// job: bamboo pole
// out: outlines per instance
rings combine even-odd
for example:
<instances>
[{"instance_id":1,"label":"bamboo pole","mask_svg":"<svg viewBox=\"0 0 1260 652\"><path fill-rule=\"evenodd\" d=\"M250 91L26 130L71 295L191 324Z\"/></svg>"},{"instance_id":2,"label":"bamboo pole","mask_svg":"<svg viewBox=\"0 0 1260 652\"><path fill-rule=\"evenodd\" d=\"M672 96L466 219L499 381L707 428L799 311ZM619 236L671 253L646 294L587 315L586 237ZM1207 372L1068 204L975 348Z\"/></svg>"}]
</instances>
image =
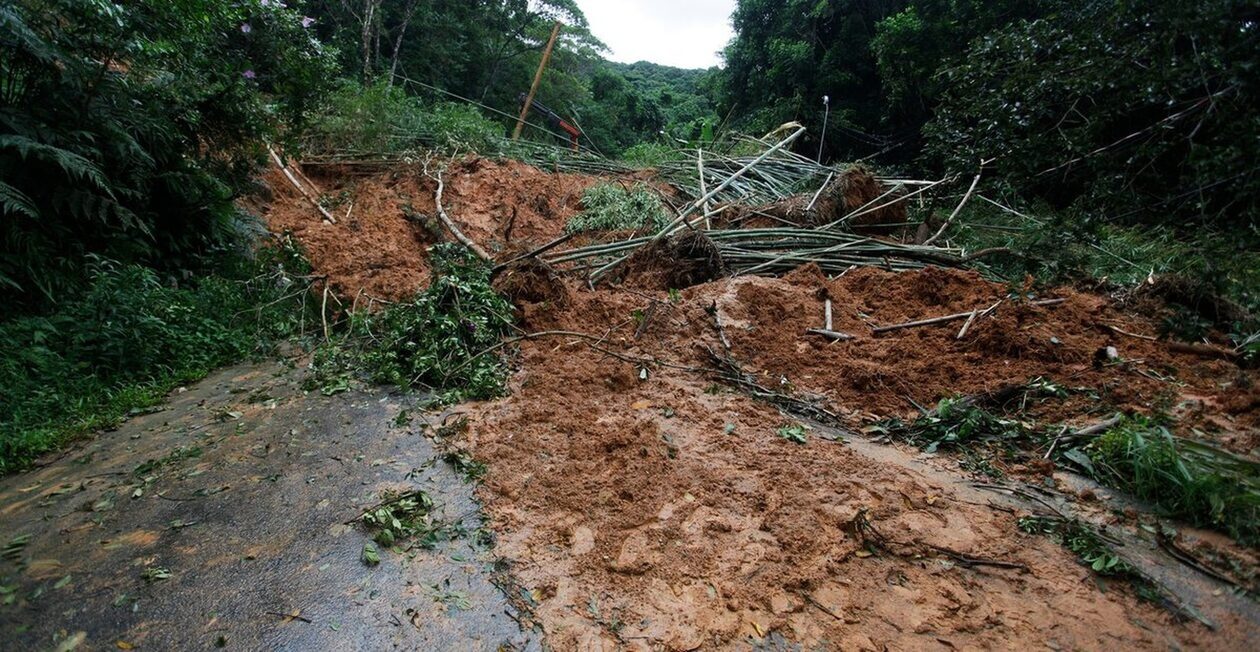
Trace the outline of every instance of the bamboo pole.
<instances>
[{"instance_id":1,"label":"bamboo pole","mask_svg":"<svg viewBox=\"0 0 1260 652\"><path fill-rule=\"evenodd\" d=\"M550 59L553 48L561 27L561 21L556 21L547 44L545 48L537 70L513 133L512 140L517 141L521 136L531 105L541 81L544 71Z\"/></svg>"},{"instance_id":2,"label":"bamboo pole","mask_svg":"<svg viewBox=\"0 0 1260 652\"><path fill-rule=\"evenodd\" d=\"M291 184L310 204L316 208L326 222L336 224L337 220L319 203L317 199L308 192L283 162L273 148L268 145L268 151L271 157Z\"/></svg>"},{"instance_id":3,"label":"bamboo pole","mask_svg":"<svg viewBox=\"0 0 1260 652\"><path fill-rule=\"evenodd\" d=\"M933 318L914 321L874 328L872 330L872 334L877 334L908 328L944 323L951 321L968 318L977 311L971 311ZM1028 305L1039 306L1050 306L1064 303L1067 299L1049 299L1047 300L1033 301Z\"/></svg>"},{"instance_id":4,"label":"bamboo pole","mask_svg":"<svg viewBox=\"0 0 1260 652\"><path fill-rule=\"evenodd\" d=\"M702 196L707 195L707 192L703 159L703 152L702 148L697 148L697 164L699 180L700 193ZM704 214L705 230L711 229L711 220L710 222L711 209L710 202L706 201L704 204Z\"/></svg>"}]
</instances>

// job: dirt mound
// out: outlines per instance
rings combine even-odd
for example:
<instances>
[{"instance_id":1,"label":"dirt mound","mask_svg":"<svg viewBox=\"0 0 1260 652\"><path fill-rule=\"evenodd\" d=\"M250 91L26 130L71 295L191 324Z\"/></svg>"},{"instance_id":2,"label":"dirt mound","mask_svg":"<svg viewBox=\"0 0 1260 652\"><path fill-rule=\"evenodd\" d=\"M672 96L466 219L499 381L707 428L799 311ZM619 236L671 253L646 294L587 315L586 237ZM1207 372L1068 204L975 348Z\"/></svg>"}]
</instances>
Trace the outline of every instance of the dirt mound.
<instances>
[{"instance_id":1,"label":"dirt mound","mask_svg":"<svg viewBox=\"0 0 1260 652\"><path fill-rule=\"evenodd\" d=\"M865 167L858 165L845 169L815 197L813 192L794 196L769 204L755 207L735 205L727 207L718 218L720 223L728 225L737 224L752 228L783 226L784 224L804 226L819 226L831 223L858 209L873 208L895 199L895 194L883 195L889 190ZM859 233L887 235L902 229L907 217L904 202L885 206L851 219L851 226Z\"/></svg>"},{"instance_id":2,"label":"dirt mound","mask_svg":"<svg viewBox=\"0 0 1260 652\"><path fill-rule=\"evenodd\" d=\"M265 179L272 192L271 201L258 206L272 232L291 231L305 249L318 273L328 275L332 288L343 296L355 297L360 294L390 300L406 299L427 285L430 275L427 247L452 238L434 218L435 166L427 171L420 163L348 174L337 168L307 170L338 222L324 225L317 211L274 169ZM471 157L451 163L444 173L444 209L465 233L493 255L510 250L526 250L560 236L568 220L581 211L580 196L589 187L604 180L598 177L546 172L520 162Z\"/></svg>"},{"instance_id":3,"label":"dirt mound","mask_svg":"<svg viewBox=\"0 0 1260 652\"><path fill-rule=\"evenodd\" d=\"M888 189L883 186L866 167L858 165L846 169L826 192L832 201L843 206L843 214L855 211L863 207L873 208L894 199L895 195L884 196ZM905 203L899 202L852 218L850 224L857 232L890 233L900 228L907 219Z\"/></svg>"},{"instance_id":4,"label":"dirt mound","mask_svg":"<svg viewBox=\"0 0 1260 652\"><path fill-rule=\"evenodd\" d=\"M635 251L619 268L618 273L621 281L635 287L660 290L681 289L725 276L726 268L716 244L702 233L695 231L686 231L664 239L654 242Z\"/></svg>"},{"instance_id":5,"label":"dirt mound","mask_svg":"<svg viewBox=\"0 0 1260 652\"><path fill-rule=\"evenodd\" d=\"M943 471L911 454L854 439L844 446L813 430L803 446L777 434L794 420L713 380L706 350L724 350L717 323L744 371L767 388L821 396L855 427L881 416L908 415L946 395L989 391L1038 376L1097 393L1114 406L1142 411L1180 394L1179 387L1149 372L1176 369L1177 381L1211 399L1240 404L1238 390L1221 390L1222 363L1176 354L1144 340L1120 341L1099 322L1113 322L1138 332L1152 325L1117 313L1105 298L1065 290L1053 292L1066 303L1041 307L1007 298L1008 289L969 272L935 269L899 274L863 268L829 280L811 266L783 278L741 277L692 286L676 297L624 287L592 291L570 287L571 304L529 327L588 333L600 343L563 337L524 342L510 397L472 408L468 445L490 470L481 493L501 538L497 546L538 600L538 613L556 649L583 649L616 644L680 650L729 647L777 634L800 645L860 649L986 648L1046 644L1067 648L1191 646L1219 647L1257 634L1245 620L1223 618L1219 634L1181 623L1118 585L1103 593L1070 553L1045 538L1021 533L1014 513L994 508L955 467ZM967 336L958 340L961 321L871 335L871 327L985 308L1001 302L991 315L975 320ZM1076 423L1093 422L1097 402L1068 400L1033 407L1038 419ZM885 537L919 551L909 559L869 546L852 526L865 518ZM966 569L939 549L1023 564L1029 571ZM834 343L805 331L822 325L824 298L833 300L835 328L858 338ZM1105 344L1119 347L1130 364L1094 367L1090 354Z\"/></svg>"}]
</instances>

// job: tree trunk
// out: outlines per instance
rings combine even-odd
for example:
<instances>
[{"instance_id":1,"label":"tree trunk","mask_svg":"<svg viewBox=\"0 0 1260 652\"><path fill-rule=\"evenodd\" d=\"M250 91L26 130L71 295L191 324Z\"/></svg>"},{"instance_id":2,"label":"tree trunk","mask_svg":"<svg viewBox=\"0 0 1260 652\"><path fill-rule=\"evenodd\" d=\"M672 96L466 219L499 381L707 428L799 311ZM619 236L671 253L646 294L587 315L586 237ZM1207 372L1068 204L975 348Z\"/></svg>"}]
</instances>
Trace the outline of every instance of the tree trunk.
<instances>
[{"instance_id":1,"label":"tree trunk","mask_svg":"<svg viewBox=\"0 0 1260 652\"><path fill-rule=\"evenodd\" d=\"M408 4L394 44L391 60L389 83L391 87L397 70L401 45L410 22L414 15L417 5L417 0L410 0Z\"/></svg>"}]
</instances>

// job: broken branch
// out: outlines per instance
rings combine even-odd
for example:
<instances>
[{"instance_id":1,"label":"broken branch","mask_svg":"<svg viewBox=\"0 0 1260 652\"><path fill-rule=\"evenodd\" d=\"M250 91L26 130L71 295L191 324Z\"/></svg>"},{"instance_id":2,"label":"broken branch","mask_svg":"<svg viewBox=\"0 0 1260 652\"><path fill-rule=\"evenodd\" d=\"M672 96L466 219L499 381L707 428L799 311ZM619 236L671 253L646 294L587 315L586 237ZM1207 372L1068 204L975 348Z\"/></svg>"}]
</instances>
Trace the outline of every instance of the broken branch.
<instances>
[{"instance_id":1,"label":"broken branch","mask_svg":"<svg viewBox=\"0 0 1260 652\"><path fill-rule=\"evenodd\" d=\"M873 328L872 332L876 334L902 329L945 323L961 319L965 319L973 315L976 311L971 311L933 318ZM1059 299L1050 299L1030 302L1029 305L1038 306L1050 306L1060 304L1067 300L1059 297ZM996 305L985 311L986 313L996 307Z\"/></svg>"}]
</instances>

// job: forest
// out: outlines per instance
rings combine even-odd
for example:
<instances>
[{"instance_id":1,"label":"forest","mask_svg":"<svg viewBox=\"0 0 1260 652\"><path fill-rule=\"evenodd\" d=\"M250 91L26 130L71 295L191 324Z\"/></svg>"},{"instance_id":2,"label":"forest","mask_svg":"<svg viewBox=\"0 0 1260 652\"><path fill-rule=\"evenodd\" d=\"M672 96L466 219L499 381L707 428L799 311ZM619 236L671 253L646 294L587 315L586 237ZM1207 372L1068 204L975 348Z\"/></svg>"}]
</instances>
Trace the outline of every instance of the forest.
<instances>
[{"instance_id":1,"label":"forest","mask_svg":"<svg viewBox=\"0 0 1260 652\"><path fill-rule=\"evenodd\" d=\"M833 612L821 586L836 552L803 522L834 510L812 464L851 465L869 443L792 462L735 439L754 424L787 450L861 438L951 458L949 473L1038 487L1058 467L1143 503L1070 512L1019 509L1018 528L954 503L997 543L972 554L927 543L905 513L847 503L831 539L854 542L843 563L947 557L949 568L1037 569L1037 591L1084 600L1070 571L1041 571L1064 553L1102 580L1126 582L1118 595L1091 592L1067 647L1096 648L1094 616L1141 604L1191 650L1260 641L1255 555L1260 533L1260 376L1260 1L1086 0L736 0L720 65L706 70L614 61L574 0L5 0L0 8L0 516L36 474L103 465L82 447L153 416L219 370L270 363L301 371L293 395L343 401L387 387L413 397L386 420L404 430L423 420L436 455L489 504L486 531L529 525L504 551L530 562L507 601L563 649L642 638L669 649L721 648L752 639L836 643L842 624L879 617ZM774 554L806 561L742 582L677 585L663 598L645 583L680 577L736 578L748 561L698 570L609 514L595 533L545 520L603 510L563 487L581 480L611 503L677 489L660 515L730 492L725 480L748 470L722 456L659 478L703 433L705 456L728 445L802 489L775 497L793 517L761 528L806 545ZM352 561L376 568L385 553L460 541L478 551L481 530L439 519L423 491L386 491L349 521L372 536ZM1222 582L1230 602L1205 616L1132 550L1139 540ZM120 471L119 502L207 500L212 494L154 494L168 472L211 452L205 440ZM39 599L18 566L0 571L0 624L35 634ZM912 486L861 466L868 480L930 511L939 477L901 459L925 480ZM987 640L972 623L948 634L980 648L1000 640L1049 641L1046 630L1014 628ZM250 387L248 407L225 403L206 430L239 425L272 389ZM670 621L671 601L695 605L722 594L731 613ZM586 535L610 561L586 567L555 550L581 549ZM749 523L729 514L693 526L721 539ZM1168 523L1211 532L1192 555ZM871 639L919 647L908 622ZM1016 561L1017 535L1056 544ZM427 580L444 612L464 612L450 590ZM4 533L0 560L18 559L28 542ZM1157 646L1138 625L1117 635L1139 649ZM519 139L511 136L537 73L537 92ZM826 344L796 342L776 329L777 320ZM588 455L644 483L617 484ZM627 395L656 421L615 412ZM1171 628L1212 621L1211 636ZM535 531L564 544L522 544ZM286 605L282 624L311 622ZM824 624L791 620L812 608ZM645 389L659 377L681 390ZM1002 613L1001 601L970 609ZM953 484L958 497L985 492ZM39 646L70 642L61 632Z\"/></svg>"}]
</instances>

